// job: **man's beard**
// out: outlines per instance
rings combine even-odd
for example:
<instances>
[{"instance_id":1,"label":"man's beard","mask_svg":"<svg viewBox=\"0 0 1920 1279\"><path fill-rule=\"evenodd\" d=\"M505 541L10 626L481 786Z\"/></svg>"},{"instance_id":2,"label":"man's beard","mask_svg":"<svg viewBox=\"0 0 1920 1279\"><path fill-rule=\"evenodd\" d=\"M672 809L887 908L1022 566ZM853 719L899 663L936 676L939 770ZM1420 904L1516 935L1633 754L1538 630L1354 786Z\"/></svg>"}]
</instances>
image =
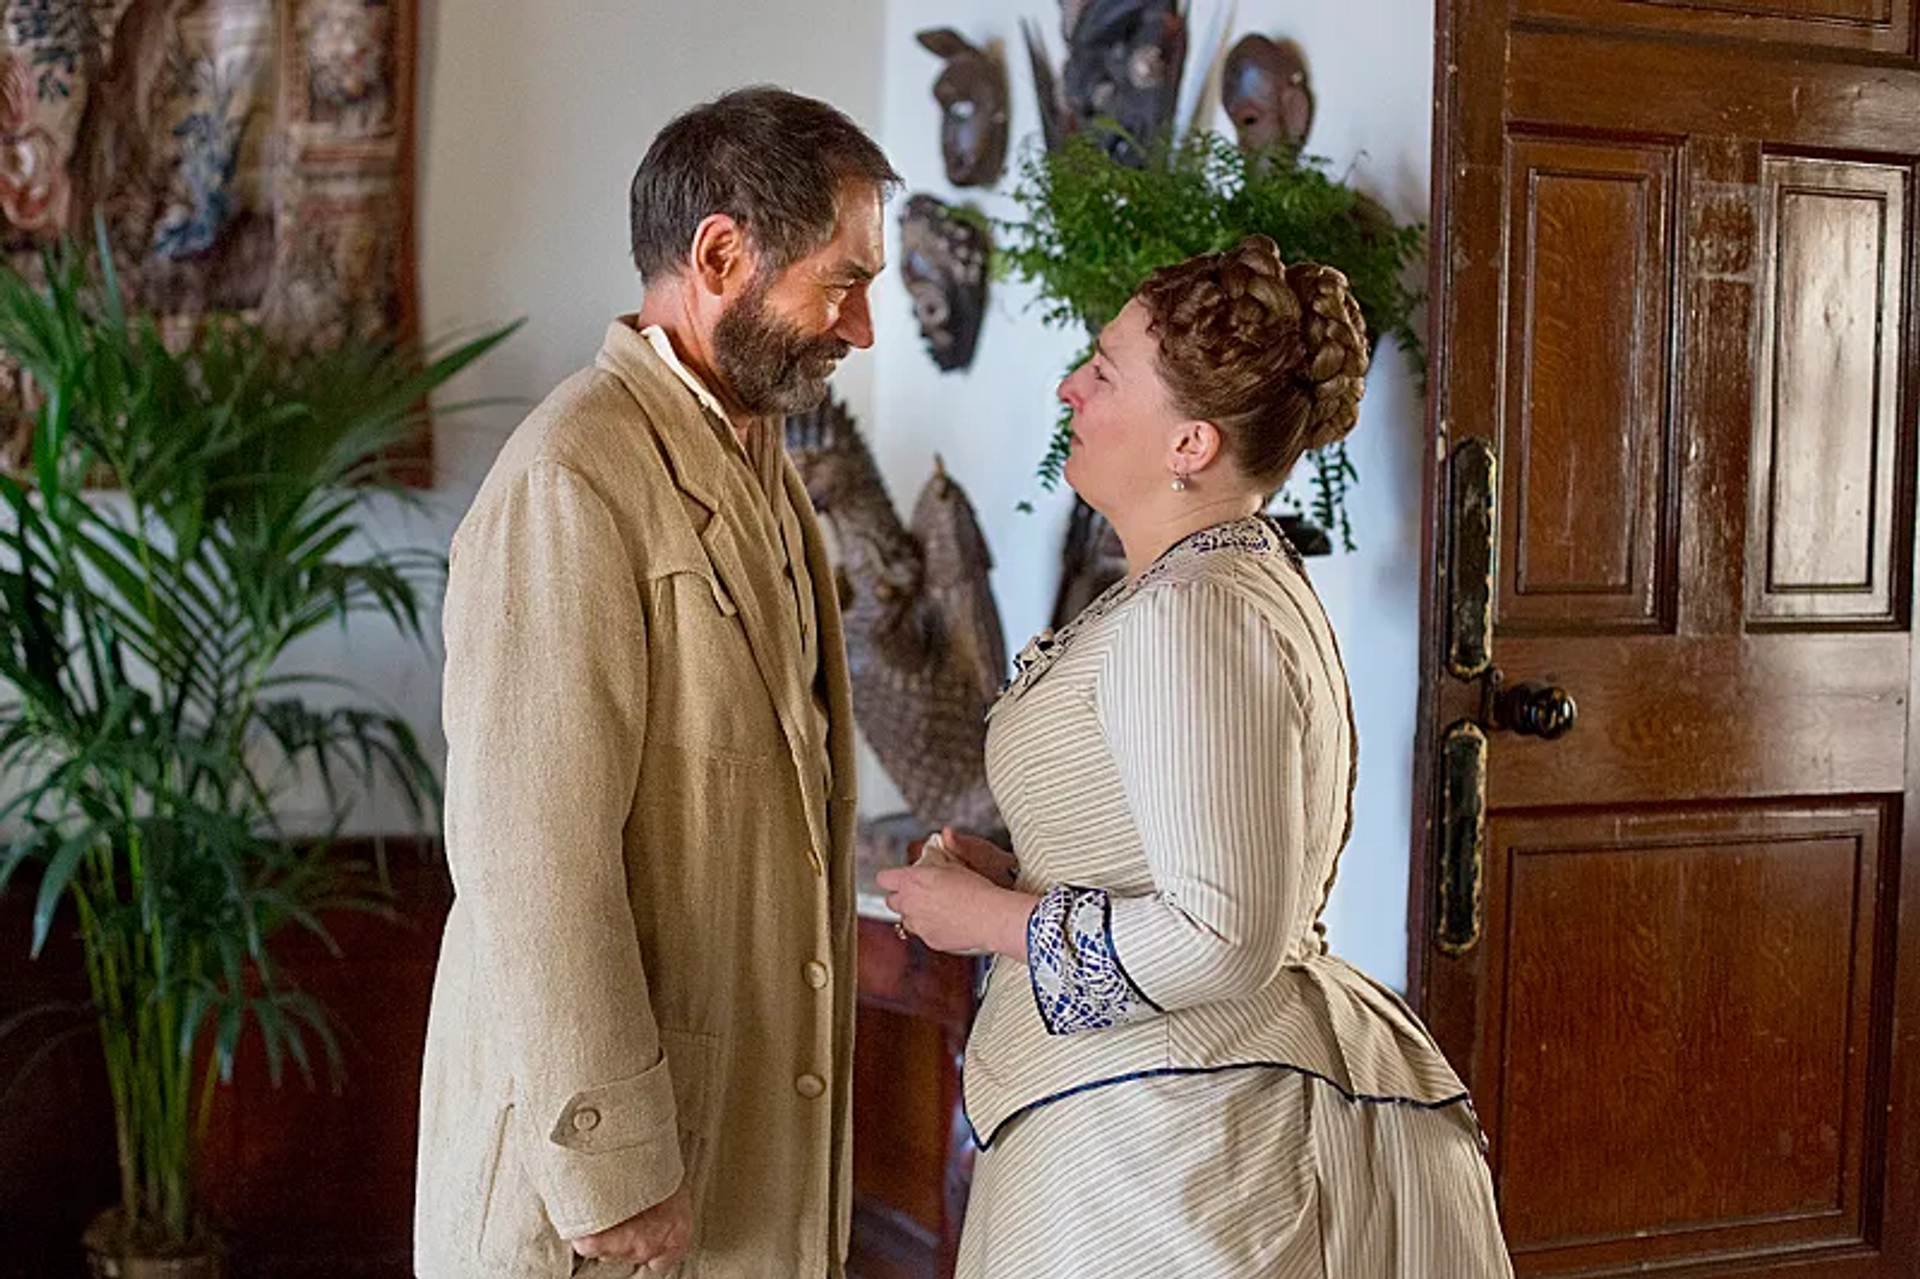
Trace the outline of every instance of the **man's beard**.
<instances>
[{"instance_id":1,"label":"man's beard","mask_svg":"<svg viewBox=\"0 0 1920 1279\"><path fill-rule=\"evenodd\" d=\"M717 370L737 403L750 414L767 415L801 412L818 406L826 397L828 380L838 360L847 355L851 345L830 334L809 338L791 323L773 313L767 304L769 281L756 281L718 320L712 333Z\"/></svg>"}]
</instances>

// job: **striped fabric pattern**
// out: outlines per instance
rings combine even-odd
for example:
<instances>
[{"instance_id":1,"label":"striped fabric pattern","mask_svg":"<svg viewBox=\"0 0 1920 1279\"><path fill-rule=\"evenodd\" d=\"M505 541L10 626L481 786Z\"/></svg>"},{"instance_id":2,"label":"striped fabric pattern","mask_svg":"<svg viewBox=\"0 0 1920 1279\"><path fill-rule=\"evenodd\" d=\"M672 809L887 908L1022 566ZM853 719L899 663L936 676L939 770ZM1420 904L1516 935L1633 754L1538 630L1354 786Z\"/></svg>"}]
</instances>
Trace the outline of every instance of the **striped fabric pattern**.
<instances>
[{"instance_id":1,"label":"striped fabric pattern","mask_svg":"<svg viewBox=\"0 0 1920 1279\"><path fill-rule=\"evenodd\" d=\"M1048 644L1029 647L1021 674L992 711L988 772L1020 860L1022 889L1045 895L1067 885L1079 907L1034 921L1080 935L1039 938L1033 967L1000 958L990 972L967 1053L965 1111L985 1151L967 1227L973 1275L1184 1274L1508 1274L1467 1093L1424 1028L1395 994L1329 954L1318 922L1348 830L1356 754L1348 690L1332 631L1290 547L1268 521L1252 518L1186 540L1133 584L1118 587ZM1095 1216L1141 1217L1211 1261L1140 1269L1095 1226L1065 1251L1024 1252L1021 1200L1055 1193L1103 1200ZM1287 1260L1305 1237L1275 1230L1268 1201L1292 1203L1300 1168L1311 1170L1313 1265ZM1348 1211L1405 1236L1378 1265L1361 1243L1339 1244ZM1398 1269L1423 1243L1466 1248L1456 1268ZM1218 1178L1235 1182L1243 1207L1193 1216ZM1070 1235L1084 1228L1065 1206L1033 1222ZM1089 894L1106 920L1102 938L1079 928ZM1314 1269L1344 1255L1351 1267Z\"/></svg>"},{"instance_id":2,"label":"striped fabric pattern","mask_svg":"<svg viewBox=\"0 0 1920 1279\"><path fill-rule=\"evenodd\" d=\"M1325 1083L1293 1072L1245 1069L1142 1080L1126 1088L1086 1093L1026 1114L1010 1126L1003 1141L977 1157L956 1279L1484 1279L1511 1274L1475 1129L1463 1106L1434 1110L1398 1105L1354 1105Z\"/></svg>"}]
</instances>

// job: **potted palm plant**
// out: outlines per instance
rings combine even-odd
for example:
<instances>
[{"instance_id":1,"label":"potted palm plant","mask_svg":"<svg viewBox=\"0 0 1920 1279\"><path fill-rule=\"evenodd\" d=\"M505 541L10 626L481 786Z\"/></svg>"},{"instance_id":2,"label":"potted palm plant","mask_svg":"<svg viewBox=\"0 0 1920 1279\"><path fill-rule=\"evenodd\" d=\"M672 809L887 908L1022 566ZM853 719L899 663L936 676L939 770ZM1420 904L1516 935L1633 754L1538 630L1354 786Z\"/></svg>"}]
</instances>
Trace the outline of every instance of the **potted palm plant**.
<instances>
[{"instance_id":1,"label":"potted palm plant","mask_svg":"<svg viewBox=\"0 0 1920 1279\"><path fill-rule=\"evenodd\" d=\"M1248 153L1220 134L1194 129L1176 143L1165 139L1130 149L1138 164L1114 158L1093 133L1068 134L1052 152L1027 152L1013 197L1021 216L999 221L998 270L1034 284L1047 324L1092 334L1110 321L1153 270L1199 254L1227 249L1249 233L1272 237L1287 258L1309 259L1335 266L1347 275L1372 335L1391 335L1422 369L1423 345L1412 318L1421 296L1407 283L1409 269L1423 253L1424 228L1398 224L1380 205L1327 173L1325 163L1285 145ZM1310 454L1312 491L1306 515L1351 551L1354 545L1345 496L1356 474L1342 442ZM1039 470L1049 488L1058 480L1070 438L1063 419Z\"/></svg>"},{"instance_id":2,"label":"potted palm plant","mask_svg":"<svg viewBox=\"0 0 1920 1279\"><path fill-rule=\"evenodd\" d=\"M339 1070L339 1049L324 1012L274 959L288 928L326 936L328 911L384 907L384 867L377 856L351 862L330 846L358 797L376 783L396 786L423 825L435 810L436 778L410 726L329 677L284 669L289 646L317 629L371 613L422 639L422 594L444 576L439 554L369 547L361 520L369 499L391 488L382 459L416 426L427 394L502 340L502 329L431 356L352 342L326 354L289 355L247 322L209 323L177 350L152 318L129 311L103 244L91 254L67 245L47 255L39 281L0 266L0 350L24 370L37 406L28 472L0 475L0 767L27 782L0 810L11 840L0 853L0 890L32 894L34 954L57 926L78 930L97 1016L118 1143L120 1202L86 1232L96 1276L216 1276L221 1257L194 1187L196 1143L244 1040L264 1052L276 1083L289 1063L308 1078ZM295 792L322 791L319 817L290 830L285 807Z\"/></svg>"}]
</instances>

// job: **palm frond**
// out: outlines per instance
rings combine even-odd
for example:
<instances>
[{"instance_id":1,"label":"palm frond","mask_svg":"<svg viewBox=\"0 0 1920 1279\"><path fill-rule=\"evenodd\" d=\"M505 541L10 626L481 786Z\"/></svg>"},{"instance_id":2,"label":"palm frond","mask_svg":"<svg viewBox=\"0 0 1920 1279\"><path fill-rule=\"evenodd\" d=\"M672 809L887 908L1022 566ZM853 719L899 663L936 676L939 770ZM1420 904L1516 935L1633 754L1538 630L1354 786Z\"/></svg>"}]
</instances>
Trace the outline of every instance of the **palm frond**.
<instances>
[{"instance_id":1,"label":"palm frond","mask_svg":"<svg viewBox=\"0 0 1920 1279\"><path fill-rule=\"evenodd\" d=\"M321 1005L295 986L276 960L275 937L292 928L334 945L325 921L338 910L391 911L382 865L349 861L331 845L348 816L374 787L394 786L423 827L438 818L439 781L410 724L362 696L322 709L305 700L337 685L277 670L290 645L320 627L376 616L424 645L426 605L445 579L439 551L371 545L367 502L393 490L390 458L420 424L431 393L503 341L505 328L429 350L353 341L320 356L282 350L256 325L221 318L171 345L152 316L130 307L101 244L52 249L34 278L0 263L0 353L24 370L34 405L30 469L0 479L0 766L25 770L28 781L0 810L22 833L0 851L0 888L33 894L32 951L39 954L69 901L84 945L127 1161L125 1214L179 1234L191 1224L191 1133L204 1123L206 1099L194 1079L228 1078L252 1030L272 1075L340 1078L340 1045ZM326 795L320 837L287 831L282 807L295 784L317 776Z\"/></svg>"}]
</instances>

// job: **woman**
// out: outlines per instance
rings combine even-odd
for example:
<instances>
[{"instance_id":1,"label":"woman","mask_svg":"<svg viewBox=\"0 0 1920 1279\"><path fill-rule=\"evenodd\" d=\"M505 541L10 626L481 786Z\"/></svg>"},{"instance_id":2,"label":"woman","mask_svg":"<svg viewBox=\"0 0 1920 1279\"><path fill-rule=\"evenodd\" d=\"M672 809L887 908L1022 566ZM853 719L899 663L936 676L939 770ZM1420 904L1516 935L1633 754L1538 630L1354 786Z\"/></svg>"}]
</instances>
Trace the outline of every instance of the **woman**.
<instances>
[{"instance_id":1,"label":"woman","mask_svg":"<svg viewBox=\"0 0 1920 1279\"><path fill-rule=\"evenodd\" d=\"M1150 1275L1448 1279L1511 1274L1466 1090L1419 1022L1392 993L1328 954L1318 921L1349 826L1356 751L1348 688L1331 630L1290 545L1260 512L1303 452L1338 441L1354 425L1369 353L1361 319L1343 275L1313 263L1286 267L1271 240L1251 236L1234 248L1156 272L1102 334L1093 355L1059 389L1073 416L1067 480L1120 534L1130 573L1061 632L1036 639L991 715L987 770L1020 864L1011 890L969 868L990 865L991 850L948 830L945 856L880 876L903 926L940 950L995 953L966 1054L964 1102L981 1151L961 1247L960 1274L991 1279Z\"/></svg>"}]
</instances>

